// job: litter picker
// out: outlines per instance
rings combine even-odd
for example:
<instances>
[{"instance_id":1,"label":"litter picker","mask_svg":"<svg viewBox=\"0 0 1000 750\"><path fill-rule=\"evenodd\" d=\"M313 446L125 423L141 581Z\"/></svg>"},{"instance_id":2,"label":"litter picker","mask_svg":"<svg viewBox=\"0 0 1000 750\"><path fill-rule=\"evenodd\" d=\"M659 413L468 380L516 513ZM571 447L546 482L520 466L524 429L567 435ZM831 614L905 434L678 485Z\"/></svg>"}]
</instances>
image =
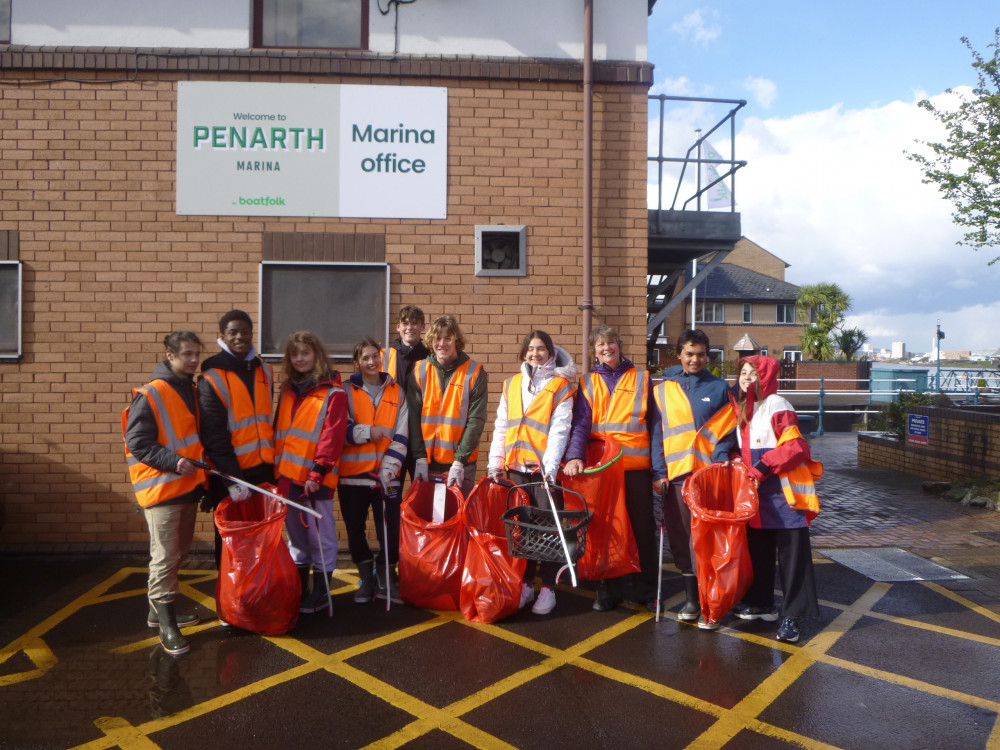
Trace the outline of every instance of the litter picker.
<instances>
[{"instance_id":1,"label":"litter picker","mask_svg":"<svg viewBox=\"0 0 1000 750\"><path fill-rule=\"evenodd\" d=\"M287 505L309 514L317 518L322 518L322 515L314 509L304 506L263 488L243 480L220 471L198 460L187 458L188 461L212 474L245 487L254 491L276 499Z\"/></svg>"},{"instance_id":2,"label":"litter picker","mask_svg":"<svg viewBox=\"0 0 1000 750\"><path fill-rule=\"evenodd\" d=\"M566 566L569 570L573 587L577 587L577 581L574 561L571 555L563 530L562 525L546 474L541 454L537 449L533 447L534 452L538 461L540 471L554 521L566 560ZM559 576L557 573L557 581Z\"/></svg>"},{"instance_id":3,"label":"litter picker","mask_svg":"<svg viewBox=\"0 0 1000 750\"><path fill-rule=\"evenodd\" d=\"M666 478L661 486L661 500L659 544L659 559L657 579L657 589L656 594L657 598L656 605L655 621L657 624L660 620L662 597L662 573L664 538L665 514L665 507L667 495L668 481Z\"/></svg>"}]
</instances>

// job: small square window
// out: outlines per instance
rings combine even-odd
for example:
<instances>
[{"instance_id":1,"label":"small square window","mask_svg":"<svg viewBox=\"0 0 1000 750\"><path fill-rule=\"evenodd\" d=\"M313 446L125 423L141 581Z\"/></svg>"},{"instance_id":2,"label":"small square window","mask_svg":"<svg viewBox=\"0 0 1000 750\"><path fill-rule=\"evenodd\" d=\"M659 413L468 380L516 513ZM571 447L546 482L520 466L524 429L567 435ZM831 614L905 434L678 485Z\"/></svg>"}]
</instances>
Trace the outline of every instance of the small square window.
<instances>
[{"instance_id":1,"label":"small square window","mask_svg":"<svg viewBox=\"0 0 1000 750\"><path fill-rule=\"evenodd\" d=\"M503 225L481 225L475 227L475 255L476 261L475 276L526 276L526 227L522 225L515 226Z\"/></svg>"},{"instance_id":2,"label":"small square window","mask_svg":"<svg viewBox=\"0 0 1000 750\"><path fill-rule=\"evenodd\" d=\"M253 8L254 47L316 48L325 49L366 49L368 44L368 0L254 0Z\"/></svg>"}]
</instances>

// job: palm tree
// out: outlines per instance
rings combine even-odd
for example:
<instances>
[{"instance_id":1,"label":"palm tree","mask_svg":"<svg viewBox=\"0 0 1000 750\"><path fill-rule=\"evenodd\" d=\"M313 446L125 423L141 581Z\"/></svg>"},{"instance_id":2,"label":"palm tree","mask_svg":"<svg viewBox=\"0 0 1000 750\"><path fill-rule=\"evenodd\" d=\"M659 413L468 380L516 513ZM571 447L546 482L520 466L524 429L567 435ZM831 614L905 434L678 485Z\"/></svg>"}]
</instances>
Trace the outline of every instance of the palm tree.
<instances>
[{"instance_id":1,"label":"palm tree","mask_svg":"<svg viewBox=\"0 0 1000 750\"><path fill-rule=\"evenodd\" d=\"M826 360L832 358L835 346L834 333L843 323L846 313L851 307L851 299L836 283L819 283L801 287L796 303L797 313L800 320L808 324L799 337L802 351L813 360Z\"/></svg>"},{"instance_id":2,"label":"palm tree","mask_svg":"<svg viewBox=\"0 0 1000 750\"><path fill-rule=\"evenodd\" d=\"M867 334L861 328L851 328L838 331L834 336L834 342L847 361L851 361L857 353L868 340Z\"/></svg>"}]
</instances>

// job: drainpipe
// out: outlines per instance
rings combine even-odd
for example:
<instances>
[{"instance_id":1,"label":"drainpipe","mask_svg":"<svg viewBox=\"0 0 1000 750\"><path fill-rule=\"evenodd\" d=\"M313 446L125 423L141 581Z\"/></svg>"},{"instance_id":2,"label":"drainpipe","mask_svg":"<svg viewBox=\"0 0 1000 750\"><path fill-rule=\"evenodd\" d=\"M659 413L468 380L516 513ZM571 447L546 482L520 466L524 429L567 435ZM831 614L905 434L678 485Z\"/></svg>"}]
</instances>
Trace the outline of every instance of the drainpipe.
<instances>
[{"instance_id":1,"label":"drainpipe","mask_svg":"<svg viewBox=\"0 0 1000 750\"><path fill-rule=\"evenodd\" d=\"M593 302L592 279L592 235L593 163L593 76L593 0L584 0L584 48L583 71L583 206L582 219L583 243L583 288L580 309L583 313L582 322L582 370L588 370L592 354L589 348L589 339L592 327Z\"/></svg>"}]
</instances>

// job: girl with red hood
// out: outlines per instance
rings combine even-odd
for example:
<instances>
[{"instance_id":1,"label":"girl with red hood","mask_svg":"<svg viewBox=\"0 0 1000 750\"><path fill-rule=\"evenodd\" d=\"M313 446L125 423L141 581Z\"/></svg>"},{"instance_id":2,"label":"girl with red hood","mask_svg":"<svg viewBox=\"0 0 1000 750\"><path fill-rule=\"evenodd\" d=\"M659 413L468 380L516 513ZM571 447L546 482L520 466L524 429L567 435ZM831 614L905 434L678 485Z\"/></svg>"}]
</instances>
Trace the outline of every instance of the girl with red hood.
<instances>
[{"instance_id":1,"label":"girl with red hood","mask_svg":"<svg viewBox=\"0 0 1000 750\"><path fill-rule=\"evenodd\" d=\"M809 446L799 431L797 417L791 403L777 394L780 363L768 356L754 356L740 360L737 383L730 391L730 398L736 413L739 454L732 455L747 466L752 477L759 482L759 514L748 523L747 540L753 568L753 583L733 612L739 619L775 621L780 615L774 604L775 559L779 562L783 599L777 640L787 642L797 642L802 616L819 616L808 527L811 520L820 511L813 480L822 473L821 465L811 460Z\"/></svg>"}]
</instances>

